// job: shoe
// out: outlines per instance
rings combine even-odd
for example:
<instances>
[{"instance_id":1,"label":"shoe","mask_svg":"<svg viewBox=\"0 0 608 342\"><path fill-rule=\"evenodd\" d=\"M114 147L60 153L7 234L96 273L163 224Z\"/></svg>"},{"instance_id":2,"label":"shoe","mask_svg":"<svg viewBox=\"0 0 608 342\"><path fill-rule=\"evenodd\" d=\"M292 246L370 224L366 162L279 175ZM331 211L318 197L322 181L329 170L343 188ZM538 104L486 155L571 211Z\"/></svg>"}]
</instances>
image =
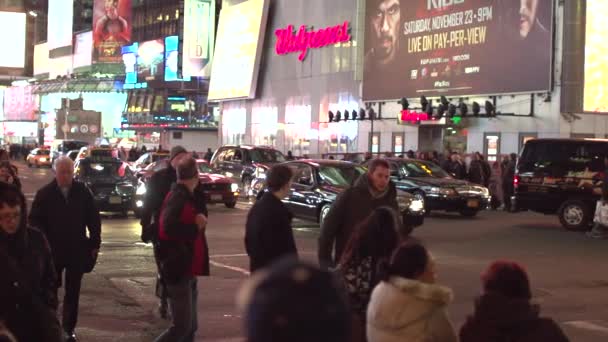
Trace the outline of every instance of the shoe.
<instances>
[{"instance_id":1,"label":"shoe","mask_svg":"<svg viewBox=\"0 0 608 342\"><path fill-rule=\"evenodd\" d=\"M68 342L76 342L77 340L75 333L72 331L66 331L65 334L65 341Z\"/></svg>"}]
</instances>

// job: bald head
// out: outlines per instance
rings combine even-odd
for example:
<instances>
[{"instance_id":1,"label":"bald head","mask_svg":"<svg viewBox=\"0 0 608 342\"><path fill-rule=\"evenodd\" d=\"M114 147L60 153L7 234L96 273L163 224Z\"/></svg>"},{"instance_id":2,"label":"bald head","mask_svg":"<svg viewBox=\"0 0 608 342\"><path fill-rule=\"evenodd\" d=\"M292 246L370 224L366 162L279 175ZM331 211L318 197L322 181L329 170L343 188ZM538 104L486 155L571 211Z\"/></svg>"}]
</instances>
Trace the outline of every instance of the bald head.
<instances>
[{"instance_id":1,"label":"bald head","mask_svg":"<svg viewBox=\"0 0 608 342\"><path fill-rule=\"evenodd\" d=\"M59 187L65 188L66 187L70 187L72 183L73 176L74 170L74 163L70 158L66 156L61 157L57 158L54 164L55 176L56 181Z\"/></svg>"}]
</instances>

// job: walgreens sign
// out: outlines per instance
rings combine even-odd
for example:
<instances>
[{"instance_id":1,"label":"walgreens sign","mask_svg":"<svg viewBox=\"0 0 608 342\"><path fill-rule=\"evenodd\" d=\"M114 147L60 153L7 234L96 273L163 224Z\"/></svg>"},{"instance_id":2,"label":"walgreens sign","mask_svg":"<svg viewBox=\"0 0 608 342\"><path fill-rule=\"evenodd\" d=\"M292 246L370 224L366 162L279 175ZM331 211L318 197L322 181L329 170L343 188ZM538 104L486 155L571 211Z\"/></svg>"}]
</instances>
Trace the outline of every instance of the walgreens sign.
<instances>
[{"instance_id":1,"label":"walgreens sign","mask_svg":"<svg viewBox=\"0 0 608 342\"><path fill-rule=\"evenodd\" d=\"M278 55L284 55L299 52L298 58L301 62L306 58L308 50L351 41L351 36L349 32L350 23L346 20L343 24L322 29L316 30L308 30L307 26L302 25L296 33L293 25L290 25L285 28L276 30L277 41L275 46L275 50Z\"/></svg>"}]
</instances>

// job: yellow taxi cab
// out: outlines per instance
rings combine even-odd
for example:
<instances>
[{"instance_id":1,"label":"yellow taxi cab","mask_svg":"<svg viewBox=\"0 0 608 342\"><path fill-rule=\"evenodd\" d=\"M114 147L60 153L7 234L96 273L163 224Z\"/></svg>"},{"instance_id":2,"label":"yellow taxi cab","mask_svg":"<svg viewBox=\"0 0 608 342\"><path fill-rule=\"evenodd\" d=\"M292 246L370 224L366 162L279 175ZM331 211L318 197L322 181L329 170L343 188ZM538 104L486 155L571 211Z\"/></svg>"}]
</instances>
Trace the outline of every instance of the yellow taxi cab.
<instances>
[{"instance_id":1,"label":"yellow taxi cab","mask_svg":"<svg viewBox=\"0 0 608 342\"><path fill-rule=\"evenodd\" d=\"M88 157L111 157L118 158L118 150L108 147L95 147L87 146L81 148L76 158L77 161Z\"/></svg>"},{"instance_id":2,"label":"yellow taxi cab","mask_svg":"<svg viewBox=\"0 0 608 342\"><path fill-rule=\"evenodd\" d=\"M51 153L50 149L42 148L36 148L30 152L26 159L26 162L29 168L33 166L40 167L44 166L47 167L52 167Z\"/></svg>"}]
</instances>

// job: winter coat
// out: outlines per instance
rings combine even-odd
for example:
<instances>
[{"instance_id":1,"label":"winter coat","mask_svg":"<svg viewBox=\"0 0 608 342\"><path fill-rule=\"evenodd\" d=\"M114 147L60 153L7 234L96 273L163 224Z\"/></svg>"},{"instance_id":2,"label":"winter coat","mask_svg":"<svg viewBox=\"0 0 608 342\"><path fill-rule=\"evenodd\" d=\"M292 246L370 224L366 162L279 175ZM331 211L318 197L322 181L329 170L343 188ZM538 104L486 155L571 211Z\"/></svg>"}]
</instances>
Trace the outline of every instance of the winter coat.
<instances>
[{"instance_id":1,"label":"winter coat","mask_svg":"<svg viewBox=\"0 0 608 342\"><path fill-rule=\"evenodd\" d=\"M514 191L513 181L515 174L516 162L511 160L506 165L505 169L503 173L503 192L506 194L512 194Z\"/></svg>"},{"instance_id":2,"label":"winter coat","mask_svg":"<svg viewBox=\"0 0 608 342\"><path fill-rule=\"evenodd\" d=\"M204 233L200 233L195 220L197 214L208 215L204 199L192 193L182 184L173 185L171 192L166 197L161 209L159 228L159 260L162 276L168 284L176 283L185 278L199 276L208 276L210 271L208 244Z\"/></svg>"},{"instance_id":3,"label":"winter coat","mask_svg":"<svg viewBox=\"0 0 608 342\"><path fill-rule=\"evenodd\" d=\"M475 160L471 162L468 174L468 180L473 183L480 185L484 185L486 183L485 174L483 163L484 162L477 160Z\"/></svg>"},{"instance_id":4,"label":"winter coat","mask_svg":"<svg viewBox=\"0 0 608 342\"><path fill-rule=\"evenodd\" d=\"M282 257L289 255L297 255L297 250L292 230L291 223L293 216L287 207L275 195L270 192L265 192L261 199L255 203L249 212L246 223L245 242L245 247L250 259L250 268L251 272L269 265Z\"/></svg>"},{"instance_id":5,"label":"winter coat","mask_svg":"<svg viewBox=\"0 0 608 342\"><path fill-rule=\"evenodd\" d=\"M161 207L165 198L171 189L172 185L177 181L177 177L176 170L169 164L167 168L162 169L154 173L146 185L146 192L144 198L144 203L140 222L142 229L141 237L144 242L149 242L157 238L158 225ZM151 226L154 221L155 225Z\"/></svg>"},{"instance_id":6,"label":"winter coat","mask_svg":"<svg viewBox=\"0 0 608 342\"><path fill-rule=\"evenodd\" d=\"M95 204L93 196L88 188L82 183L74 180L70 189L66 200L55 180L38 191L33 202L29 219L31 225L41 230L46 236L50 244L55 265L64 265L71 268L84 271L90 259L91 249L99 249L101 244L101 221L99 212ZM91 238L86 238L87 228Z\"/></svg>"},{"instance_id":7,"label":"winter coat","mask_svg":"<svg viewBox=\"0 0 608 342\"><path fill-rule=\"evenodd\" d=\"M493 169L492 167L492 172L489 184L489 188L491 195L499 199L503 199L502 179L502 175L501 168L499 167L494 167Z\"/></svg>"},{"instance_id":8,"label":"winter coat","mask_svg":"<svg viewBox=\"0 0 608 342\"><path fill-rule=\"evenodd\" d=\"M539 317L539 306L530 304L529 300L508 298L499 294L490 293L480 296L476 302L474 315L468 317L466 322L460 330L460 336L461 342L485 342L489 341L502 342L535 342L540 341L565 342L569 340L553 320Z\"/></svg>"},{"instance_id":9,"label":"winter coat","mask_svg":"<svg viewBox=\"0 0 608 342\"><path fill-rule=\"evenodd\" d=\"M452 292L447 288L432 284L427 284L419 281L397 277L391 277L388 282L381 282L373 291L367 314L367 337L369 342L454 342L458 340L453 327L448 317L446 307L452 299Z\"/></svg>"},{"instance_id":10,"label":"winter coat","mask_svg":"<svg viewBox=\"0 0 608 342\"><path fill-rule=\"evenodd\" d=\"M0 321L4 321L6 326L16 337L20 341L29 342L46 341L53 342L61 340L61 329L56 313L58 302L56 292L57 278L51 255L50 247L45 237L39 230L26 227L26 209L24 204L22 208L22 220L18 230L14 235L9 235L0 230L0 294ZM25 198L22 199L25 204Z\"/></svg>"},{"instance_id":11,"label":"winter coat","mask_svg":"<svg viewBox=\"0 0 608 342\"><path fill-rule=\"evenodd\" d=\"M319 261L322 268L332 267L337 264L341 257L345 247L357 225L364 221L376 208L384 206L390 207L397 211L399 210L397 200L397 191L393 181L389 182L388 188L381 194L377 195L373 195L370 187L368 175L363 175L356 182L354 186L345 190L337 197L325 219L321 228L321 233L319 238L318 255ZM335 246L335 252L332 258L332 252Z\"/></svg>"}]
</instances>

